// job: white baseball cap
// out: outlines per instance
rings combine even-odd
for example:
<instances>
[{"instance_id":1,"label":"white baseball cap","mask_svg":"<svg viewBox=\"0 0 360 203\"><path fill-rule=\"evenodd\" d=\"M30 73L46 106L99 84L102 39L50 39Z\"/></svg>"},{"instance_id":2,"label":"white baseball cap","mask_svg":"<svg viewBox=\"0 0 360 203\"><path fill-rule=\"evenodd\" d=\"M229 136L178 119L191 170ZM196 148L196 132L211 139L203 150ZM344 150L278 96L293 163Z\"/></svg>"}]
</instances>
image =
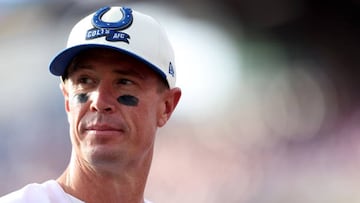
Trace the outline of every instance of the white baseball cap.
<instances>
[{"instance_id":1,"label":"white baseball cap","mask_svg":"<svg viewBox=\"0 0 360 203\"><path fill-rule=\"evenodd\" d=\"M69 36L66 49L60 52L50 63L50 72L57 76L62 76L66 73L66 69L74 57L80 52L86 49L93 48L109 48L129 55L145 63L152 69L167 81L170 88L175 87L176 76L173 50L164 29L156 20L149 16L128 8L122 7L103 7L79 21L73 28Z\"/></svg>"}]
</instances>

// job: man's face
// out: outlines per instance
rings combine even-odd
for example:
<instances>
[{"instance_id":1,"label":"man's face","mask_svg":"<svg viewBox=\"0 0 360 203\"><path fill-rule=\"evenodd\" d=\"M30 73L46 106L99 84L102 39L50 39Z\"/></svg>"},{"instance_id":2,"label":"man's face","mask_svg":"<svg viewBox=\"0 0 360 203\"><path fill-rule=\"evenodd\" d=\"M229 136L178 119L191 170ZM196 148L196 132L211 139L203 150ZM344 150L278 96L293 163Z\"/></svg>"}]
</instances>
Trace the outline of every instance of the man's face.
<instances>
[{"instance_id":1,"label":"man's face","mask_svg":"<svg viewBox=\"0 0 360 203\"><path fill-rule=\"evenodd\" d=\"M165 124L180 97L180 90L174 101L172 91L163 86L158 76L153 71L143 64L129 57L113 51L101 49L92 49L78 56L70 65L68 77L62 85L62 89L65 99L65 106L70 126L70 132L73 148L79 161L84 161L89 164L101 166L105 164L132 163L136 160L151 156L157 128ZM169 101L176 103L169 108Z\"/></svg>"}]
</instances>

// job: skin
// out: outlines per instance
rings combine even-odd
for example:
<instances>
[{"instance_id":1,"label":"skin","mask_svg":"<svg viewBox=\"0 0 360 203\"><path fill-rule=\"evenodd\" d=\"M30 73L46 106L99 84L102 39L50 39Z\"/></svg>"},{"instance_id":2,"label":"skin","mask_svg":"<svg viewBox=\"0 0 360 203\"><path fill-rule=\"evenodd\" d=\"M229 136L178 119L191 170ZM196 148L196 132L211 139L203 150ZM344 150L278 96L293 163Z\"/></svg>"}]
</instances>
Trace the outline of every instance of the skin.
<instances>
[{"instance_id":1,"label":"skin","mask_svg":"<svg viewBox=\"0 0 360 203\"><path fill-rule=\"evenodd\" d=\"M144 64L117 52L103 49L92 49L76 57L70 66L67 77L60 85L65 101L65 108L70 126L70 136L72 144L72 153L68 167L57 180L66 192L88 203L103 202L141 203L144 199L144 191L153 155L155 135L158 128L165 125L175 108L181 96L181 90L177 88L170 89L165 86L159 76ZM138 100L136 105L128 105L118 100L123 95L134 97Z\"/></svg>"},{"instance_id":2,"label":"skin","mask_svg":"<svg viewBox=\"0 0 360 203\"><path fill-rule=\"evenodd\" d=\"M139 102L138 98L131 95L123 95L119 97L118 96L117 100L119 103L130 106L137 106L138 104L138 100Z\"/></svg>"}]
</instances>

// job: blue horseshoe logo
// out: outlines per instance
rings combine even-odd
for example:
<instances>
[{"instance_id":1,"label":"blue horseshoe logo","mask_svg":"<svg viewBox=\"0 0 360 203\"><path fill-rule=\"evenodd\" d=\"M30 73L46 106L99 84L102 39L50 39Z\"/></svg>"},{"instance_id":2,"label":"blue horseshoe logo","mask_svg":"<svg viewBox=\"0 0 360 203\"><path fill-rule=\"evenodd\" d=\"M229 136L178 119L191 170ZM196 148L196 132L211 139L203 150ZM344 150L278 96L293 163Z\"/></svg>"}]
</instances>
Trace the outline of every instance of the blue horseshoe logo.
<instances>
[{"instance_id":1,"label":"blue horseshoe logo","mask_svg":"<svg viewBox=\"0 0 360 203\"><path fill-rule=\"evenodd\" d=\"M110 10L110 7L107 6L100 9L94 14L92 21L93 25L98 28L103 28L111 30L122 30L130 26L133 20L132 12L131 8L120 8L121 13L122 11L123 17L117 22L105 22L101 19L104 14Z\"/></svg>"}]
</instances>

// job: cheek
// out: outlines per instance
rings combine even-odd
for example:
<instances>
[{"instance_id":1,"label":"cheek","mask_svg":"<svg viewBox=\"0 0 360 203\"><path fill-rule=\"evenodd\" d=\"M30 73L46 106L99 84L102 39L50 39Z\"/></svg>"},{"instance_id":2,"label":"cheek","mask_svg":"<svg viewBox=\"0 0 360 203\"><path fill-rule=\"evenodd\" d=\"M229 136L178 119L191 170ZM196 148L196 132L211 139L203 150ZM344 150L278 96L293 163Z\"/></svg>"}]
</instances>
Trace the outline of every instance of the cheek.
<instances>
[{"instance_id":1,"label":"cheek","mask_svg":"<svg viewBox=\"0 0 360 203\"><path fill-rule=\"evenodd\" d=\"M128 106L138 106L139 100L137 97L130 95L121 95L123 96L119 96L117 99L117 101L121 104Z\"/></svg>"},{"instance_id":2,"label":"cheek","mask_svg":"<svg viewBox=\"0 0 360 203\"><path fill-rule=\"evenodd\" d=\"M74 97L74 101L72 102L81 103L86 103L88 101L89 97L90 96L86 93L79 93L81 94L76 94Z\"/></svg>"},{"instance_id":3,"label":"cheek","mask_svg":"<svg viewBox=\"0 0 360 203\"><path fill-rule=\"evenodd\" d=\"M87 93L79 93L81 94L76 94L69 98L69 104L68 102L69 108L68 117L72 123L77 121L81 115L80 115L83 110L84 112L84 105L89 99L89 94Z\"/></svg>"},{"instance_id":4,"label":"cheek","mask_svg":"<svg viewBox=\"0 0 360 203\"><path fill-rule=\"evenodd\" d=\"M71 97L69 101L69 107L71 114L75 114L75 115L80 113L81 110L84 106L86 102L87 103L89 99L89 94L87 93L79 93L81 94L76 94Z\"/></svg>"},{"instance_id":5,"label":"cheek","mask_svg":"<svg viewBox=\"0 0 360 203\"><path fill-rule=\"evenodd\" d=\"M143 123L147 122L147 126L153 130L157 128L159 126L157 125L160 114L160 107L159 103L154 100L155 97L148 97L152 99L143 98L140 103L138 113L140 114L139 117L140 121Z\"/></svg>"}]
</instances>

